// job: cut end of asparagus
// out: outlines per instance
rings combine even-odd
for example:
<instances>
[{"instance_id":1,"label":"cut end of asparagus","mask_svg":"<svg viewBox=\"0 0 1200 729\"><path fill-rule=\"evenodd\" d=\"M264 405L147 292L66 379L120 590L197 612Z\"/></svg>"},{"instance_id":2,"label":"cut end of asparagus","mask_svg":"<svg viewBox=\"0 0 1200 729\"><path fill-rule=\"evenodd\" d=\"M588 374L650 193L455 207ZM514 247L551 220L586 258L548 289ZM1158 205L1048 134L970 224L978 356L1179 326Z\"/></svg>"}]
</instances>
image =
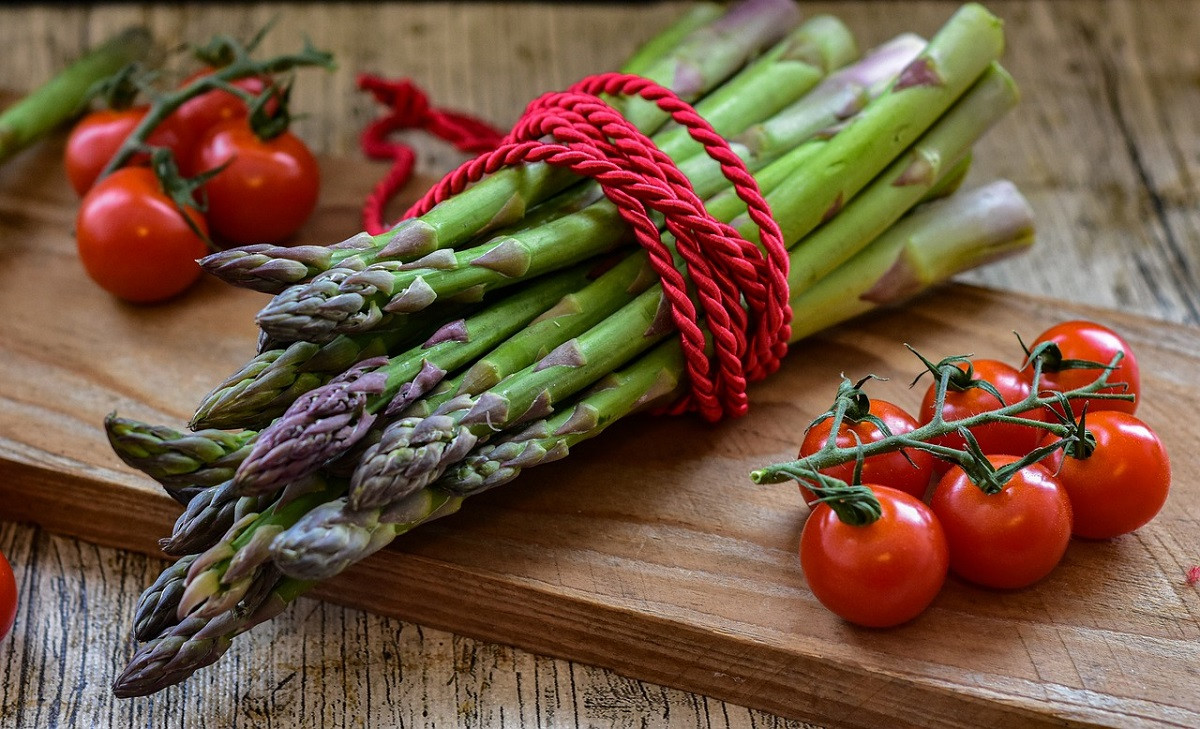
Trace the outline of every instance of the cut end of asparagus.
<instances>
[{"instance_id":1,"label":"cut end of asparagus","mask_svg":"<svg viewBox=\"0 0 1200 729\"><path fill-rule=\"evenodd\" d=\"M1010 181L998 181L987 186L940 201L928 203L924 214L942 216L940 224L913 237L893 265L872 288L862 294L861 299L880 305L901 301L927 288L930 282L947 280L957 274L1018 253L1033 245L1035 236L1032 209Z\"/></svg>"}]
</instances>

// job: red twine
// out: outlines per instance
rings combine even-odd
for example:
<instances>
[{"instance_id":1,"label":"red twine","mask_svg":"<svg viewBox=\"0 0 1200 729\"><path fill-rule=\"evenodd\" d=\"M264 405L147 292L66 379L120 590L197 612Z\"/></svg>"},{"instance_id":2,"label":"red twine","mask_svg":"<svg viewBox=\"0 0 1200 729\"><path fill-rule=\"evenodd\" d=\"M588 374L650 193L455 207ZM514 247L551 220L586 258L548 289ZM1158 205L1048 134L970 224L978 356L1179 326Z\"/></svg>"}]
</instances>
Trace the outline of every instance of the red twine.
<instances>
[{"instance_id":1,"label":"red twine","mask_svg":"<svg viewBox=\"0 0 1200 729\"><path fill-rule=\"evenodd\" d=\"M503 133L485 122L463 114L432 107L425 94L408 80L387 80L361 73L357 80L360 89L370 92L377 101L389 108L388 114L369 123L360 135L361 150L371 159L392 161L392 166L386 176L374 188L364 203L363 212L364 229L373 236L390 229L384 218L387 203L404 188L411 178L415 162L415 154L409 146L388 139L394 132L407 129L420 129L448 142L461 151L476 154L494 149L501 141Z\"/></svg>"},{"instance_id":2,"label":"red twine","mask_svg":"<svg viewBox=\"0 0 1200 729\"><path fill-rule=\"evenodd\" d=\"M673 323L678 329L692 392L670 412L697 411L709 421L745 414L748 408L747 385L775 371L786 351L791 319L787 286L788 256L778 227L752 176L728 145L692 107L665 88L639 76L611 73L586 78L566 91L546 94L530 104L512 131L493 150L465 163L440 181L403 216L417 216L488 175L510 165L541 161L595 179L632 229L661 280ZM686 177L669 158L599 95L639 96L655 103L688 131L719 164L748 209L748 216L759 227L760 246L743 238L733 227L710 216ZM680 273L649 212L661 213L687 270ZM707 354L701 316L711 335L713 355ZM377 211L383 203L373 197L367 204ZM689 281L695 288L695 304L688 293Z\"/></svg>"}]
</instances>

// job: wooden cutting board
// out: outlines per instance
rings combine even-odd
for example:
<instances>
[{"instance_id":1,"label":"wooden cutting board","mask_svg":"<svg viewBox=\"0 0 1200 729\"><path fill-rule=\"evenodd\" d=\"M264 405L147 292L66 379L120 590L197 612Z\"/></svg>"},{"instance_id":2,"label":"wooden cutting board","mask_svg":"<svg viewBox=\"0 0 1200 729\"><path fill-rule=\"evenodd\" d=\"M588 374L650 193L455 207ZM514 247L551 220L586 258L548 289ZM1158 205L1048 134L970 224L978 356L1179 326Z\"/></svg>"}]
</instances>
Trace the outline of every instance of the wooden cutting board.
<instances>
[{"instance_id":1,"label":"wooden cutting board","mask_svg":"<svg viewBox=\"0 0 1200 729\"><path fill-rule=\"evenodd\" d=\"M458 515L424 527L320 590L327 599L482 638L613 668L629 675L787 715L839 726L1199 725L1200 593L1185 581L1186 568L1200 561L1200 435L1187 421L1200 407L1200 331L1058 302L954 285L900 310L872 316L797 345L780 373L753 390L750 416L711 427L689 419L636 418L579 447L568 460L531 471L511 486L473 498ZM904 385L917 370L902 341L935 357L956 353L1015 358L1014 329L1030 336L1056 320L1092 316L1121 330L1139 352L1145 379L1141 415L1160 430L1173 457L1175 487L1163 514L1138 533L1108 542L1073 542L1060 569L1033 588L1010 592L985 591L953 580L923 617L898 629L878 631L851 628L820 607L805 586L795 551L806 510L791 486L758 487L746 479L751 468L792 456L805 424L831 400L840 373L891 377L872 391L912 407L919 396ZM251 318L266 297L205 281L177 302L141 308L114 301L87 280L75 256L71 228L76 201L61 178L54 146L46 144L0 171L0 518L33 522L95 542L152 553L178 511L151 481L125 468L106 445L100 422L108 411L182 428L199 397L252 354L256 333ZM381 170L364 163L326 159L323 207L304 234L304 242L332 242L358 230L357 204Z\"/></svg>"}]
</instances>

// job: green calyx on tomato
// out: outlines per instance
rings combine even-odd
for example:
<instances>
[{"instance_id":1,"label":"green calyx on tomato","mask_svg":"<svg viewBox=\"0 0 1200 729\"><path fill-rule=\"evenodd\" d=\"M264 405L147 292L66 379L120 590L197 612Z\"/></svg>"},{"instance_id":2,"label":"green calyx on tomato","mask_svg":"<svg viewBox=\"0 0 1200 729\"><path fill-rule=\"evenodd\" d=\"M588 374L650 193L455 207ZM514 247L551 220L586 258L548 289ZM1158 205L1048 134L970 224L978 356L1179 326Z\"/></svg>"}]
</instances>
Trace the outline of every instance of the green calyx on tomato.
<instances>
[{"instance_id":1,"label":"green calyx on tomato","mask_svg":"<svg viewBox=\"0 0 1200 729\"><path fill-rule=\"evenodd\" d=\"M1048 459L1046 466L1054 471L1069 495L1074 512L1073 532L1076 536L1093 539L1108 539L1134 531L1149 522L1165 504L1170 489L1171 471L1168 454L1157 434L1136 416L1121 411L1103 410L1080 419L1081 427L1086 427L1086 439L1090 446L1086 455L1077 455L1069 449Z\"/></svg>"},{"instance_id":2,"label":"green calyx on tomato","mask_svg":"<svg viewBox=\"0 0 1200 729\"><path fill-rule=\"evenodd\" d=\"M991 588L1014 589L1032 584L1050 573L1065 553L1072 532L1072 509L1068 495L1056 477L1039 464L1029 464L1012 471L1000 492L988 493L960 468L951 469L937 485L930 499L930 507L942 525L948 542L951 570L966 580ZM1007 470L1018 462L1013 456L995 455L987 459L996 471Z\"/></svg>"},{"instance_id":3,"label":"green calyx on tomato","mask_svg":"<svg viewBox=\"0 0 1200 729\"><path fill-rule=\"evenodd\" d=\"M233 244L280 243L295 234L316 209L320 187L320 173L316 158L299 137L287 131L269 139L262 139L252 130L246 119L232 119L211 129L197 148L195 163L199 168L217 170L205 184L204 191L207 197L207 219L214 232Z\"/></svg>"},{"instance_id":4,"label":"green calyx on tomato","mask_svg":"<svg viewBox=\"0 0 1200 729\"><path fill-rule=\"evenodd\" d=\"M924 611L935 598L944 584L949 564L947 541L941 525L931 509L911 495L883 486L865 487L877 502L877 517L868 524L851 524L844 521L831 502L817 503L802 529L799 552L803 573L815 597L828 609L849 622L868 627L891 627L911 620Z\"/></svg>"},{"instance_id":5,"label":"green calyx on tomato","mask_svg":"<svg viewBox=\"0 0 1200 729\"><path fill-rule=\"evenodd\" d=\"M1021 343L1026 355L1027 362L1041 368L1042 375L1038 389L1056 392L1064 392L1076 389L1103 376L1107 385L1083 401L1093 410L1116 410L1134 414L1141 391L1139 366L1135 354L1125 339L1108 327L1087 320L1074 320L1060 323L1044 331L1027 347Z\"/></svg>"},{"instance_id":6,"label":"green calyx on tomato","mask_svg":"<svg viewBox=\"0 0 1200 729\"><path fill-rule=\"evenodd\" d=\"M821 452L841 448L855 448L909 433L918 427L917 419L892 402L868 398L862 388L868 380L881 378L869 376L855 383L843 377L833 407L814 420L807 428L799 452L801 459ZM922 498L932 475L933 457L927 452L917 449L901 448L895 451L819 468L821 474L855 485L866 483L885 485ZM805 501L811 505L817 499L812 491L801 485Z\"/></svg>"}]
</instances>

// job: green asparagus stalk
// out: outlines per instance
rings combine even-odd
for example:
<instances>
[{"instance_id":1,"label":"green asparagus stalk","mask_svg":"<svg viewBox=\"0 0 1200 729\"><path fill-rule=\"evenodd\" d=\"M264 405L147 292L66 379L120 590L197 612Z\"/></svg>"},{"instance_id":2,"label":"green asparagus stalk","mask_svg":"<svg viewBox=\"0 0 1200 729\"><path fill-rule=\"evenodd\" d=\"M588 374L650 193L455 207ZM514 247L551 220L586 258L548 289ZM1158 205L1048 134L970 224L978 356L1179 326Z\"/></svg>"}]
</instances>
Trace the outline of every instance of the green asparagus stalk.
<instances>
[{"instance_id":1,"label":"green asparagus stalk","mask_svg":"<svg viewBox=\"0 0 1200 729\"><path fill-rule=\"evenodd\" d=\"M128 64L144 60L152 48L152 38L145 28L136 27L127 29L91 51L27 96L0 113L0 164L83 110L96 83L114 74Z\"/></svg>"},{"instance_id":2,"label":"green asparagus stalk","mask_svg":"<svg viewBox=\"0 0 1200 729\"><path fill-rule=\"evenodd\" d=\"M848 241L869 243L924 197L968 156L972 145L995 123L1017 104L1018 92L1010 76L997 65L993 65L983 76L938 122L851 201L837 217L840 225L819 228L804 239L793 256L789 276L789 290L794 294L814 284L860 250Z\"/></svg>"},{"instance_id":3,"label":"green asparagus stalk","mask_svg":"<svg viewBox=\"0 0 1200 729\"><path fill-rule=\"evenodd\" d=\"M1022 251L1034 243L1033 213L1030 207L1011 182L999 181L971 191L957 193L944 200L926 203L820 281L796 293L791 300L794 313L792 342L875 309L905 300L961 272Z\"/></svg>"},{"instance_id":4,"label":"green asparagus stalk","mask_svg":"<svg viewBox=\"0 0 1200 729\"><path fill-rule=\"evenodd\" d=\"M352 366L364 360L396 352L401 347L409 347L426 339L447 320L465 312L467 307L453 306L448 309L440 307L393 320L394 326L380 328L361 335L340 335L324 344L300 341L261 352L218 385L202 399L189 425L192 429L207 428L263 428L284 412L297 397L328 382Z\"/></svg>"},{"instance_id":5,"label":"green asparagus stalk","mask_svg":"<svg viewBox=\"0 0 1200 729\"><path fill-rule=\"evenodd\" d=\"M836 214L868 182L874 178L922 134L998 60L1003 48L1002 22L975 3L962 6L935 35L918 58L910 64L886 93L866 106L817 153L810 164L789 182L790 194L771 200L772 209L786 241L796 241ZM746 228L742 233L756 236L756 231Z\"/></svg>"},{"instance_id":6,"label":"green asparagus stalk","mask_svg":"<svg viewBox=\"0 0 1200 729\"><path fill-rule=\"evenodd\" d=\"M256 434L252 432L231 433L211 428L186 434L164 426L156 426L110 414L105 418L105 430L112 448L125 463L145 473L159 482L172 497L186 505L183 489L194 486L205 487L217 485L231 478L237 466L249 451L248 445Z\"/></svg>"},{"instance_id":7,"label":"green asparagus stalk","mask_svg":"<svg viewBox=\"0 0 1200 729\"><path fill-rule=\"evenodd\" d=\"M240 464L233 479L236 489L243 495L272 493L283 485L296 480L345 452L364 436L378 415L388 407L398 412L441 380L450 371L466 365L545 311L561 297L582 287L588 277L588 266L581 266L551 276L469 318L450 321L421 346L390 359L382 357L362 362L321 388L306 393L258 437L250 453Z\"/></svg>"},{"instance_id":8,"label":"green asparagus stalk","mask_svg":"<svg viewBox=\"0 0 1200 729\"><path fill-rule=\"evenodd\" d=\"M378 237L362 233L331 247L288 248L268 245L250 246L213 254L200 262L205 269L232 284L272 293L335 267L356 271L377 260L411 261L439 250L453 248L487 232L520 224L532 207L580 181L577 175L542 162L497 172L417 218L404 221ZM651 63L637 58L636 70L692 101L722 84L751 57L790 31L798 19L791 0L745 0L730 7L720 18L687 34L665 57ZM740 80L727 84L739 90L736 95L727 91L708 104L700 102L701 113L713 114L718 123L727 114L736 125L756 105L744 97L741 103L732 103L731 96L744 96L748 88L759 98L780 98L775 110L818 79L821 72L847 62L856 51L845 27L831 28L824 20L813 29L820 33L797 34L798 42L773 51L767 62L755 64L753 73L738 75ZM556 204L569 212L583 201L598 199L594 187L592 192L572 193ZM695 144L685 135L669 132L676 154L695 153ZM664 121L660 115L644 114L634 126L650 134ZM696 52L706 44L711 46L707 55ZM553 212L544 221L559 217Z\"/></svg>"},{"instance_id":9,"label":"green asparagus stalk","mask_svg":"<svg viewBox=\"0 0 1200 729\"><path fill-rule=\"evenodd\" d=\"M629 366L602 379L571 408L563 408L551 417L536 422L500 442L481 445L434 482L434 487L465 496L508 483L525 468L555 461L565 457L576 443L596 436L619 418L657 403L671 400L680 394L684 368L681 348L676 340L668 340Z\"/></svg>"},{"instance_id":10,"label":"green asparagus stalk","mask_svg":"<svg viewBox=\"0 0 1200 729\"><path fill-rule=\"evenodd\" d=\"M666 56L688 36L702 27L714 22L724 11L719 4L709 2L695 4L689 8L671 24L637 48L622 67L623 72L633 74L642 74L653 65Z\"/></svg>"}]
</instances>

